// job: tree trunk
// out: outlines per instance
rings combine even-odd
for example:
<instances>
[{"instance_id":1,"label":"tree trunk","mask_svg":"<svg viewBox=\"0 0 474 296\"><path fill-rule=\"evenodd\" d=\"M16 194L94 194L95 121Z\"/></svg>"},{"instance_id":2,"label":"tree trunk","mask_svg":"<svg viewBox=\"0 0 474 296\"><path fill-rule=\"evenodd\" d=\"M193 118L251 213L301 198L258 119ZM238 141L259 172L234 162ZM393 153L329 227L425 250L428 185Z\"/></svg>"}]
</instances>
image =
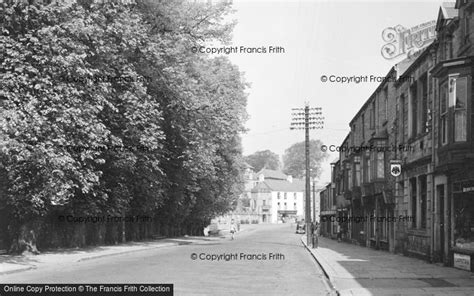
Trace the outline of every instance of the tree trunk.
<instances>
[{"instance_id":1,"label":"tree trunk","mask_svg":"<svg viewBox=\"0 0 474 296\"><path fill-rule=\"evenodd\" d=\"M37 245L37 240L36 235L37 231L33 225L36 223L26 223L21 226L17 232L13 235L14 239L12 242L9 252L12 253L18 254L31 253L36 255L40 253L37 248L36 243Z\"/></svg>"}]
</instances>

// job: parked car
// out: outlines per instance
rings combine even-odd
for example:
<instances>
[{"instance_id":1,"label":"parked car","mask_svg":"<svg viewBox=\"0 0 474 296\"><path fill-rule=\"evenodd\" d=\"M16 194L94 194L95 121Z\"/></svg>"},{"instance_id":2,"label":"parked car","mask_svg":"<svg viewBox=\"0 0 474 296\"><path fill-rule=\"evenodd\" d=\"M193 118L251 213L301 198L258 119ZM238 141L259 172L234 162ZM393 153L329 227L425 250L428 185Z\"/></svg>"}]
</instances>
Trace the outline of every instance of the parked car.
<instances>
[{"instance_id":1,"label":"parked car","mask_svg":"<svg viewBox=\"0 0 474 296\"><path fill-rule=\"evenodd\" d=\"M296 227L296 233L299 234L297 233L301 234L305 234L305 231L306 225L304 221L298 221Z\"/></svg>"}]
</instances>

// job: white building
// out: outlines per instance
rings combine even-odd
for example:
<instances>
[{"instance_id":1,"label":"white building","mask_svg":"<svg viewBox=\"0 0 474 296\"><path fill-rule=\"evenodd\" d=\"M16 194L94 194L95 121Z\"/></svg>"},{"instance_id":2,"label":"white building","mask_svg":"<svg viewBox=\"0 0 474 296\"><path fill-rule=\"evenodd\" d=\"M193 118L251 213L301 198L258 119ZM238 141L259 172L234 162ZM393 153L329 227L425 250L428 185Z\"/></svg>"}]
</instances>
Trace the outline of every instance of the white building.
<instances>
[{"instance_id":1,"label":"white building","mask_svg":"<svg viewBox=\"0 0 474 296\"><path fill-rule=\"evenodd\" d=\"M276 223L285 222L297 218L304 218L304 181L286 175L279 171L263 169L256 174L257 178L257 183L251 192L253 210L257 211L259 218L259 222L266 223Z\"/></svg>"}]
</instances>

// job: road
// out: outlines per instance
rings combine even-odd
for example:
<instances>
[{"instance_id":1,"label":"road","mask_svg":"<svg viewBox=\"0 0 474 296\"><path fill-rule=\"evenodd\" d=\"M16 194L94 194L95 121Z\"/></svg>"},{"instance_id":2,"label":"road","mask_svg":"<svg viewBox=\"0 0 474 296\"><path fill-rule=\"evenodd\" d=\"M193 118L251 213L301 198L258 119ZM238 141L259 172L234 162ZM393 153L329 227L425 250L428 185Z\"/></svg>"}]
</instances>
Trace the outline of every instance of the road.
<instances>
[{"instance_id":1,"label":"road","mask_svg":"<svg viewBox=\"0 0 474 296\"><path fill-rule=\"evenodd\" d=\"M67 263L1 276L0 283L174 283L175 295L329 295L330 289L322 271L306 249L301 244L300 235L294 233L294 228L289 224L259 225L237 234L234 241L228 237L191 244L161 248L95 259L81 262Z\"/></svg>"}]
</instances>

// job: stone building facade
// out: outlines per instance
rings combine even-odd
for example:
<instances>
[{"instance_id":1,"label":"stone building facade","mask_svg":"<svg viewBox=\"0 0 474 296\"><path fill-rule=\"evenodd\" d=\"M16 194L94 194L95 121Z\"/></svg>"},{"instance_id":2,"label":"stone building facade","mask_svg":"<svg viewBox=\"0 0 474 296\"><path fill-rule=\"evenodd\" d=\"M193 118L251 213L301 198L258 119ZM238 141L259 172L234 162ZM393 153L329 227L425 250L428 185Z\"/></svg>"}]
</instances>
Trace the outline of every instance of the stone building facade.
<instances>
[{"instance_id":1,"label":"stone building facade","mask_svg":"<svg viewBox=\"0 0 474 296\"><path fill-rule=\"evenodd\" d=\"M334 188L337 221L344 240L369 247L420 257L433 262L438 262L472 271L474 264L474 98L473 94L474 48L474 1L459 0L451 3L444 3L439 12L436 28L437 38L419 54L394 66L386 76L393 77L382 82L349 123L351 130L341 145L338 161L333 169L334 175L328 188Z\"/></svg>"}]
</instances>

